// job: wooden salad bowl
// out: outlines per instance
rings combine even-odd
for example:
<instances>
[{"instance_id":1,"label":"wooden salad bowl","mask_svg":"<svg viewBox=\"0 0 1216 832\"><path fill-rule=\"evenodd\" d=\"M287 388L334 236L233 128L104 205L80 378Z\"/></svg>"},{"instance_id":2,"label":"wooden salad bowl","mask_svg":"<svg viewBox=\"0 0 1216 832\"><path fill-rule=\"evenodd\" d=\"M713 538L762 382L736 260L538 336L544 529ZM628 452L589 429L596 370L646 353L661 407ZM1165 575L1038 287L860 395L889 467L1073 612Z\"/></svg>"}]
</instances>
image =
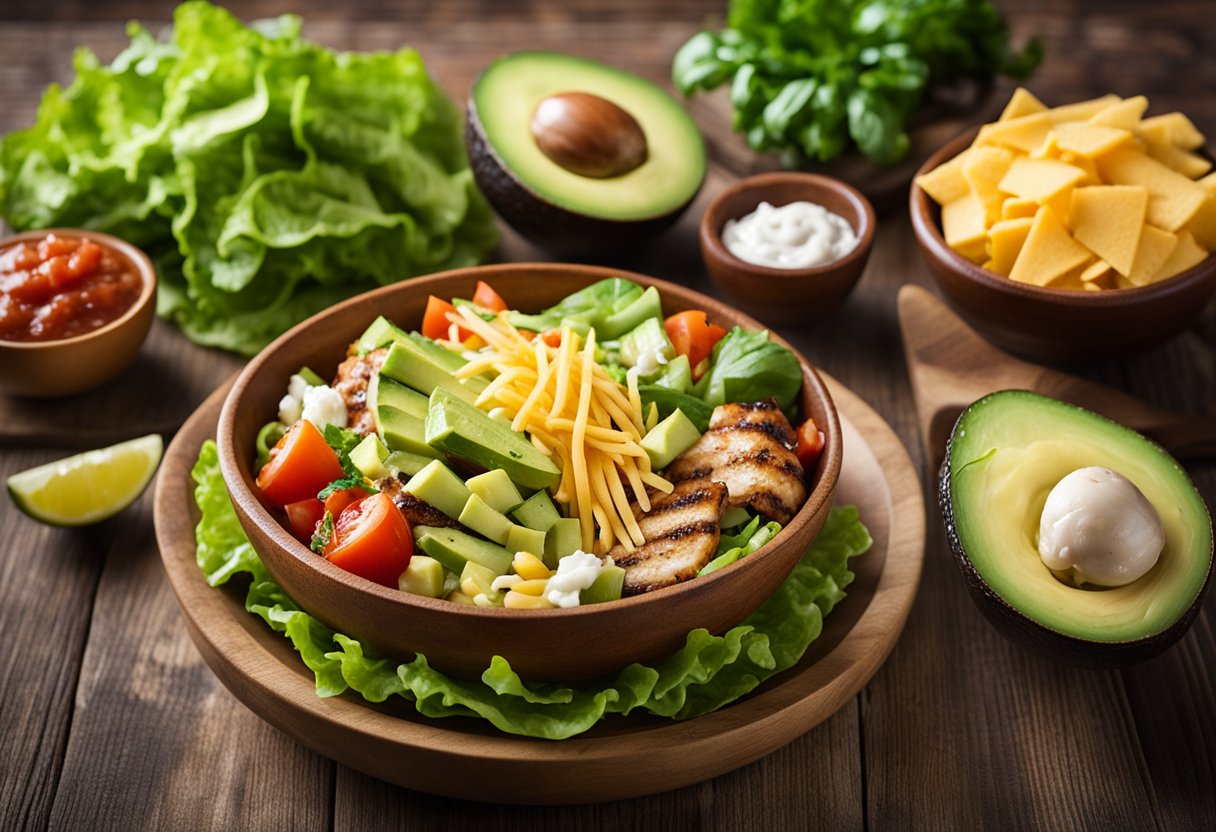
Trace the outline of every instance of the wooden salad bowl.
<instances>
[{"instance_id":1,"label":"wooden salad bowl","mask_svg":"<svg viewBox=\"0 0 1216 832\"><path fill-rule=\"evenodd\" d=\"M804 506L774 540L757 552L711 574L681 584L609 603L568 609L512 610L467 606L389 589L338 568L299 543L259 500L254 485L255 436L262 424L274 419L289 376L305 365L329 378L350 344L380 313L409 330L419 326L428 296L470 297L478 280L486 280L515 308L535 312L596 281L617 275L660 290L665 314L696 308L724 327L766 328L761 323L696 291L643 275L591 266L556 264L506 264L451 271L385 287L338 304L293 328L270 345L240 373L222 408L217 438L221 468L241 525L272 576L296 603L335 631L355 637L400 660L422 652L433 666L458 677L477 678L496 655L505 657L522 678L532 681L578 680L604 675L634 662L652 662L681 648L689 631L702 627L718 634L740 623L777 589L806 551L825 522L835 494L843 456L841 427L831 395L811 365L778 336L769 336L796 353L803 368L802 415L812 417L825 435L826 447L810 479L811 491Z\"/></svg>"},{"instance_id":2,"label":"wooden salad bowl","mask_svg":"<svg viewBox=\"0 0 1216 832\"><path fill-rule=\"evenodd\" d=\"M1210 256L1185 272L1147 286L1096 292L1080 292L1025 284L984 269L948 247L941 232L940 209L914 181L909 196L910 214L918 246L940 291L953 309L990 342L1010 352L1047 360L1090 360L1123 357L1159 345L1188 327L1197 319L1216 290L1216 256ZM978 126L948 143L924 163L917 175L925 174L969 147L978 132Z\"/></svg>"}]
</instances>

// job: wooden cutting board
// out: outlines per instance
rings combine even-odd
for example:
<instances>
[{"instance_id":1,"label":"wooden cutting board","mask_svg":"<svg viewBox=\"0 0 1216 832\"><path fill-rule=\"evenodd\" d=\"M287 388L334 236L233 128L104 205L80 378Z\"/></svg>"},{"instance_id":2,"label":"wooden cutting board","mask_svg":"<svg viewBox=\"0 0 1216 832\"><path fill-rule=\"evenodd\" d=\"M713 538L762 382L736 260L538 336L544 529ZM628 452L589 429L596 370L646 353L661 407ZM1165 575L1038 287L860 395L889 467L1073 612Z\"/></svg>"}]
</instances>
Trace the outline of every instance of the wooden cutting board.
<instances>
[{"instance_id":1,"label":"wooden cutting board","mask_svg":"<svg viewBox=\"0 0 1216 832\"><path fill-rule=\"evenodd\" d=\"M1151 437L1176 457L1216 457L1216 417L1185 415L1144 402L1121 391L1059 371L1017 359L997 349L972 330L936 296L922 287L906 285L898 291L898 314L926 464L934 472L943 459L950 432L963 409L986 394L1005 389L1023 389L1037 392L1093 410Z\"/></svg>"}]
</instances>

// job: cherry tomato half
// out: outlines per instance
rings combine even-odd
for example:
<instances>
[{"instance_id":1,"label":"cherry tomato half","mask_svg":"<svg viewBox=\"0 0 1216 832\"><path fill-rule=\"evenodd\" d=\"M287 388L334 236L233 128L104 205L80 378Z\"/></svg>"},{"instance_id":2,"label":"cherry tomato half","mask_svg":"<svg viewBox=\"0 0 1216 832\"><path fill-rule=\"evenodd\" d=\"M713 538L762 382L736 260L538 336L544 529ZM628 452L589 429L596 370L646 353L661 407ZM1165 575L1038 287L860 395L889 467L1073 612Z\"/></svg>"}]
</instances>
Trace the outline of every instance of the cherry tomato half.
<instances>
[{"instance_id":1,"label":"cherry tomato half","mask_svg":"<svg viewBox=\"0 0 1216 832\"><path fill-rule=\"evenodd\" d=\"M386 493L380 492L348 506L335 521L333 537L323 553L331 562L347 571L388 587L397 588L399 577L409 564L413 551L413 540L408 522Z\"/></svg>"},{"instance_id":2,"label":"cherry tomato half","mask_svg":"<svg viewBox=\"0 0 1216 832\"><path fill-rule=\"evenodd\" d=\"M256 484L267 501L278 507L314 497L331 482L344 476L338 455L327 443L318 428L307 420L299 420L288 430L271 451L271 458L257 475Z\"/></svg>"}]
</instances>

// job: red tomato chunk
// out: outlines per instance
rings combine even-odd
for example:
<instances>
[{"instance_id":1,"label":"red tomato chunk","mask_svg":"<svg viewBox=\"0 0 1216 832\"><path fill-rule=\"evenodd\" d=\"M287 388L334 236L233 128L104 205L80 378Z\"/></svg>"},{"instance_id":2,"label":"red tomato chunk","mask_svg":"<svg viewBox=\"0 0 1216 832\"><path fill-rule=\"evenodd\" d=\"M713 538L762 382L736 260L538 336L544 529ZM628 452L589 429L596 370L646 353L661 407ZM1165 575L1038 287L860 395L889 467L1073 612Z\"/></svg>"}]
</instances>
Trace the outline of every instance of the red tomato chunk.
<instances>
[{"instance_id":1,"label":"red tomato chunk","mask_svg":"<svg viewBox=\"0 0 1216 832\"><path fill-rule=\"evenodd\" d=\"M119 318L135 304L141 293L142 278L137 269L120 253L90 240L50 234L40 240L19 243L0 252L0 340L19 341L51 341L79 336L100 328Z\"/></svg>"}]
</instances>

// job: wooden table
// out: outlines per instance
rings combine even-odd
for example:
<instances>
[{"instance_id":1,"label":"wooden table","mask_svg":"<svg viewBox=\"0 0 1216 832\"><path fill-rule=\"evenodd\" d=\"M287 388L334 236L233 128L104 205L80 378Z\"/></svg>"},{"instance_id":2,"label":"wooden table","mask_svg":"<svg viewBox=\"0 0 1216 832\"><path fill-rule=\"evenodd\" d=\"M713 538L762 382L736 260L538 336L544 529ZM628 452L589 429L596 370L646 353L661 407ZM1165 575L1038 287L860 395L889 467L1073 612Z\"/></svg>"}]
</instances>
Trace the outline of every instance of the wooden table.
<instances>
[{"instance_id":1,"label":"wooden table","mask_svg":"<svg viewBox=\"0 0 1216 832\"><path fill-rule=\"evenodd\" d=\"M524 827L681 829L916 828L1216 829L1216 592L1180 645L1148 664L1121 672L1081 672L1030 658L998 636L973 607L948 555L934 508L920 597L896 652L862 693L824 724L766 759L713 781L651 798L579 808L512 808L444 800L386 785L311 753L269 728L228 693L203 664L187 636L155 550L148 493L133 509L98 527L73 531L41 527L6 505L0 517L0 827L90 829L443 829ZM256 0L240 9L248 18L290 7L305 12L309 36L336 47L369 49L415 43L450 93L462 100L473 75L490 57L519 47L555 48L607 59L664 80L675 48L725 3L676 0L396 3ZM1207 133L1216 135L1216 30L1207 4L1196 0L1091 3L1005 2L1016 35L1043 34L1049 58L1030 87L1053 103L1109 92L1150 94L1155 112L1184 108ZM76 450L153 429L169 434L241 361L194 345L159 321L135 369L103 391L64 402L0 406L0 476ZM781 328L810 358L870 401L921 459L895 313L895 292L902 283L929 280L901 211L884 219L867 274L850 300L827 320ZM15 0L0 15L0 130L26 125L46 82L70 80L70 50L86 42L108 60L122 45L125 18L168 19L169 3ZM1131 360L1076 369L1159 404L1199 414L1216 414L1216 306L1209 306L1199 324L1165 346ZM733 175L716 163L702 198L679 228L650 251L619 263L706 289L693 232L706 197ZM1216 503L1216 465L1191 467L1209 505ZM498 255L505 260L544 257L510 234Z\"/></svg>"}]
</instances>

